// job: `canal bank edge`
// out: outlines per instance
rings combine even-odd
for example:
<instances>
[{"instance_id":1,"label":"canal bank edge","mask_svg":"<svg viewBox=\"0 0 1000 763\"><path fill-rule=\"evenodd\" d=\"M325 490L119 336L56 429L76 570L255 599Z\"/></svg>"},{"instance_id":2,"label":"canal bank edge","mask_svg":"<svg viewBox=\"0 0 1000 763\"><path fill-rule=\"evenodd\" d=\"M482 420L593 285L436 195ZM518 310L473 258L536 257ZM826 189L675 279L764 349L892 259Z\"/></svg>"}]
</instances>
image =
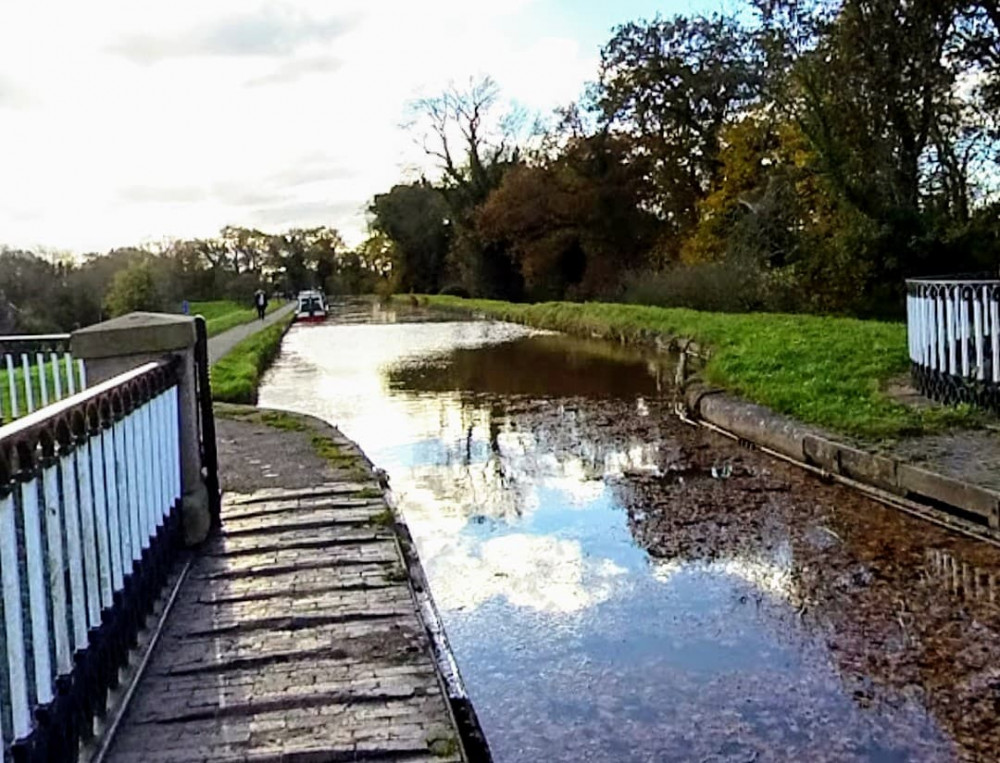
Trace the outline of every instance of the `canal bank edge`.
<instances>
[{"instance_id":1,"label":"canal bank edge","mask_svg":"<svg viewBox=\"0 0 1000 763\"><path fill-rule=\"evenodd\" d=\"M890 455L874 453L840 441L826 431L803 423L758 404L746 401L705 383L690 366L705 362L711 355L710 350L687 338L666 336L655 332L628 333L624 331L612 336L569 330L581 335L652 347L660 352L678 353L680 357L675 379L680 392L680 407L687 419L705 423L748 444L767 450L796 464L851 483L856 487L868 487L923 506L895 506L932 519L941 512L958 520L958 524L945 522L954 529L980 531L992 539L1000 539L1000 492ZM431 299L407 295L395 299L430 308L479 314L473 305L440 304Z\"/></svg>"},{"instance_id":2,"label":"canal bank edge","mask_svg":"<svg viewBox=\"0 0 1000 763\"><path fill-rule=\"evenodd\" d=\"M215 403L216 417L260 424L279 431L310 434L315 454L338 469L360 472L367 479L375 478L380 486L378 496L385 505L385 512L376 519L379 524L393 531L396 553L402 563L411 597L429 642L439 685L445 697L463 759L471 763L493 763L489 747L470 699L467 694L409 529L395 503L386 473L373 464L360 447L327 422L311 415L239 404ZM436 743L448 745L448 739L431 740L432 752Z\"/></svg>"},{"instance_id":3,"label":"canal bank edge","mask_svg":"<svg viewBox=\"0 0 1000 763\"><path fill-rule=\"evenodd\" d=\"M256 404L261 378L280 353L282 340L293 324L295 316L290 312L284 317L241 340L212 364L210 372L213 400L220 402L238 404Z\"/></svg>"},{"instance_id":4,"label":"canal bank edge","mask_svg":"<svg viewBox=\"0 0 1000 763\"><path fill-rule=\"evenodd\" d=\"M1000 493L985 487L957 479L889 455L872 453L830 438L828 434L771 411L765 407L738 399L693 377L685 381L683 389L683 405L688 417L696 421L704 421L744 441L787 458L796 463L867 486L944 511L989 530L990 535L1000 538Z\"/></svg>"},{"instance_id":5,"label":"canal bank edge","mask_svg":"<svg viewBox=\"0 0 1000 763\"><path fill-rule=\"evenodd\" d=\"M384 499L392 514L397 546L408 575L410 588L419 606L421 618L431 643L435 663L444 686L453 718L456 724L466 760L470 763L492 763L492 755L474 707L466 691L443 624L410 531L395 501L384 472L376 468L380 481L384 486Z\"/></svg>"}]
</instances>

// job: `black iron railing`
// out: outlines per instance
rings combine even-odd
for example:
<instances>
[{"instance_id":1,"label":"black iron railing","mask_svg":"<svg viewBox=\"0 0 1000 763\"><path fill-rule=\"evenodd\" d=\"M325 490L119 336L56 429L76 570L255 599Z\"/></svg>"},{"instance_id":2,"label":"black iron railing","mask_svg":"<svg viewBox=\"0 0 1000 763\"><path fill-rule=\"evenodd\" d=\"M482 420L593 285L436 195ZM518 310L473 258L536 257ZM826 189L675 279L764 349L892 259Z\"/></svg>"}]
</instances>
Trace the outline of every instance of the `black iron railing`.
<instances>
[{"instance_id":1,"label":"black iron railing","mask_svg":"<svg viewBox=\"0 0 1000 763\"><path fill-rule=\"evenodd\" d=\"M967 402L1000 412L1000 280L952 278L916 279L907 282L908 343L914 383L923 394L946 403Z\"/></svg>"},{"instance_id":2,"label":"black iron railing","mask_svg":"<svg viewBox=\"0 0 1000 763\"><path fill-rule=\"evenodd\" d=\"M178 371L175 360L150 363L0 427L0 579L2 583L0 630L0 734L5 758L17 761L76 761L80 740L91 735L94 717L104 712L108 690L114 686L181 544L180 504L181 488Z\"/></svg>"}]
</instances>

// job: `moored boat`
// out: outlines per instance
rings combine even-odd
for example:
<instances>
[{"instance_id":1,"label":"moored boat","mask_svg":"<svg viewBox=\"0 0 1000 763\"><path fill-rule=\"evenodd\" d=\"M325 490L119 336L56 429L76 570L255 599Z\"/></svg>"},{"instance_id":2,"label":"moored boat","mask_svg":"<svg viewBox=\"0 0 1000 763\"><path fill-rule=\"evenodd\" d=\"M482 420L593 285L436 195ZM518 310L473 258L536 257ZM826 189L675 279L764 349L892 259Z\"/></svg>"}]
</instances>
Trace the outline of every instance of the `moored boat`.
<instances>
[{"instance_id":1,"label":"moored boat","mask_svg":"<svg viewBox=\"0 0 1000 763\"><path fill-rule=\"evenodd\" d=\"M326 300L322 292L315 290L307 290L299 292L298 297L298 304L296 309L295 318L295 322L320 322L326 319L327 313L327 305Z\"/></svg>"}]
</instances>

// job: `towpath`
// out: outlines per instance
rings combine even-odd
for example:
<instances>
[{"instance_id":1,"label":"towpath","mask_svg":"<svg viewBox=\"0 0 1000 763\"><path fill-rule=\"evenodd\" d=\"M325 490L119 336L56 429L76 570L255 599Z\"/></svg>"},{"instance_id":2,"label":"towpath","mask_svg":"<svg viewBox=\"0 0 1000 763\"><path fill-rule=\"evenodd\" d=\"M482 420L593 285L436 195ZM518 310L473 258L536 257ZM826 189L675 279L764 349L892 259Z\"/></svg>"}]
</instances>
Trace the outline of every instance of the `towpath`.
<instances>
[{"instance_id":1,"label":"towpath","mask_svg":"<svg viewBox=\"0 0 1000 763\"><path fill-rule=\"evenodd\" d=\"M209 363L213 364L230 351L238 342L283 319L295 309L296 303L293 301L275 310L267 315L263 321L255 320L242 324L208 339L208 347Z\"/></svg>"},{"instance_id":2,"label":"towpath","mask_svg":"<svg viewBox=\"0 0 1000 763\"><path fill-rule=\"evenodd\" d=\"M196 555L107 758L112 763L191 763L197 761L462 761L460 744L395 535L390 513L368 463L353 443L315 419L247 408L230 408L217 420L223 490L223 532Z\"/></svg>"}]
</instances>

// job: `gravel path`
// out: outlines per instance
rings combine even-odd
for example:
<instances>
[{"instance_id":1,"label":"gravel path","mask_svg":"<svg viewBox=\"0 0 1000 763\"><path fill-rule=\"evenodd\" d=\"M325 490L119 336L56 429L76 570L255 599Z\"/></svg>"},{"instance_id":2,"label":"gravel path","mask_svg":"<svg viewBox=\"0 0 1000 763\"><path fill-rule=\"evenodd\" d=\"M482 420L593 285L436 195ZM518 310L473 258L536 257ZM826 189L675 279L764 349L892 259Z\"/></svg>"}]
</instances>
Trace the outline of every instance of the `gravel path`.
<instances>
[{"instance_id":1,"label":"gravel path","mask_svg":"<svg viewBox=\"0 0 1000 763\"><path fill-rule=\"evenodd\" d=\"M295 309L296 303L293 301L274 311L265 317L264 321L255 320L241 325L210 338L208 344L209 363L213 364L230 351L237 343L280 320Z\"/></svg>"}]
</instances>

